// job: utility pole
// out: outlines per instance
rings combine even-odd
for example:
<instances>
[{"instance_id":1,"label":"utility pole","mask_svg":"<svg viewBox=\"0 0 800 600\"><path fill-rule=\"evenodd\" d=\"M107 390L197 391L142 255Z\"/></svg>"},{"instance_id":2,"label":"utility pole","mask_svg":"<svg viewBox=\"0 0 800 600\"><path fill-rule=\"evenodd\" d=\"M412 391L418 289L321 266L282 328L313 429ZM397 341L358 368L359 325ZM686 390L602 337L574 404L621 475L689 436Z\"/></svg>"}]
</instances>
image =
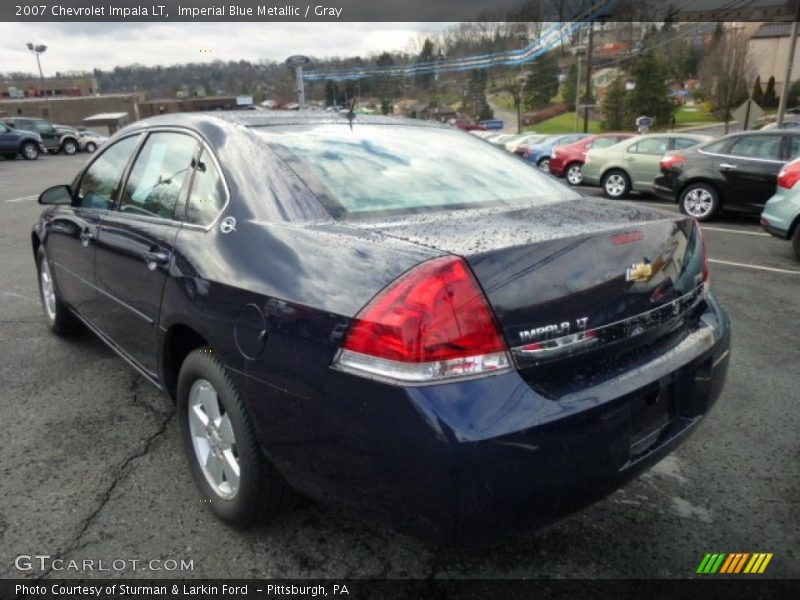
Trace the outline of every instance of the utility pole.
<instances>
[{"instance_id":1,"label":"utility pole","mask_svg":"<svg viewBox=\"0 0 800 600\"><path fill-rule=\"evenodd\" d=\"M588 133L589 110L589 101L592 95L591 92L591 79L592 71L591 67L593 48L593 41L594 21L590 22L587 52L586 69L585 98L586 97L587 104L584 109L583 133Z\"/></svg>"},{"instance_id":2,"label":"utility pole","mask_svg":"<svg viewBox=\"0 0 800 600\"><path fill-rule=\"evenodd\" d=\"M789 55L788 53L786 70L781 94L776 122L778 127L782 124L787 106L788 95L791 84L791 75L793 68L794 58L798 33L798 21L800 21L800 0L795 0L795 8L791 31Z\"/></svg>"},{"instance_id":3,"label":"utility pole","mask_svg":"<svg viewBox=\"0 0 800 600\"><path fill-rule=\"evenodd\" d=\"M44 96L48 120L53 120L53 116L47 93L45 79L44 77L40 59L40 55L46 51L47 46L42 44L27 43L26 45L29 50L35 55L37 62L42 90L41 90Z\"/></svg>"},{"instance_id":4,"label":"utility pole","mask_svg":"<svg viewBox=\"0 0 800 600\"><path fill-rule=\"evenodd\" d=\"M517 116L518 134L522 134L522 127L523 97L523 92L525 84L524 77L524 64L520 61L520 73L518 77L520 85L518 89ZM522 52L527 44L527 33L521 31L518 35L518 39L520 42L520 49Z\"/></svg>"},{"instance_id":5,"label":"utility pole","mask_svg":"<svg viewBox=\"0 0 800 600\"><path fill-rule=\"evenodd\" d=\"M575 133L579 132L579 121L580 91L580 75L581 59L580 55L577 55L576 60L577 60L576 77L575 106Z\"/></svg>"}]
</instances>

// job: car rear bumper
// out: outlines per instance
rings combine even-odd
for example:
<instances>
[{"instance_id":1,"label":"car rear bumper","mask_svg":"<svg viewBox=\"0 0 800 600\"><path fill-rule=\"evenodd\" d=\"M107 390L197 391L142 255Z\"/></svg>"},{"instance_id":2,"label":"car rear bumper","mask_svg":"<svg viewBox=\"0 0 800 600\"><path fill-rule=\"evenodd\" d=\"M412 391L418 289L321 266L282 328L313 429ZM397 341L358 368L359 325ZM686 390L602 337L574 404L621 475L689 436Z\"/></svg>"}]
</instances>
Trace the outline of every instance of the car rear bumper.
<instances>
[{"instance_id":1,"label":"car rear bumper","mask_svg":"<svg viewBox=\"0 0 800 600\"><path fill-rule=\"evenodd\" d=\"M248 383L246 396L248 408L265 452L291 485L313 498L379 513L395 526L442 542L483 537L509 527L546 525L614 490L672 451L692 432L720 394L726 375L730 341L729 319L713 298L708 297L698 322L674 346L625 371L597 377L587 386L559 397L545 396L517 370L488 378L431 386L401 388L332 370L319 395L302 398L279 392L277 387Z\"/></svg>"},{"instance_id":2,"label":"car rear bumper","mask_svg":"<svg viewBox=\"0 0 800 600\"><path fill-rule=\"evenodd\" d=\"M671 202L675 202L677 199L677 191L671 183L671 178L663 176L659 176L654 180L652 188L652 193L659 198Z\"/></svg>"},{"instance_id":3,"label":"car rear bumper","mask_svg":"<svg viewBox=\"0 0 800 600\"><path fill-rule=\"evenodd\" d=\"M565 164L563 159L551 156L549 163L549 170L552 175L559 177L565 177Z\"/></svg>"},{"instance_id":4,"label":"car rear bumper","mask_svg":"<svg viewBox=\"0 0 800 600\"><path fill-rule=\"evenodd\" d=\"M800 214L800 199L790 191L778 187L774 196L766 203L762 212L760 221L763 228L769 233L779 238L786 239L790 238L790 232L793 224Z\"/></svg>"}]
</instances>

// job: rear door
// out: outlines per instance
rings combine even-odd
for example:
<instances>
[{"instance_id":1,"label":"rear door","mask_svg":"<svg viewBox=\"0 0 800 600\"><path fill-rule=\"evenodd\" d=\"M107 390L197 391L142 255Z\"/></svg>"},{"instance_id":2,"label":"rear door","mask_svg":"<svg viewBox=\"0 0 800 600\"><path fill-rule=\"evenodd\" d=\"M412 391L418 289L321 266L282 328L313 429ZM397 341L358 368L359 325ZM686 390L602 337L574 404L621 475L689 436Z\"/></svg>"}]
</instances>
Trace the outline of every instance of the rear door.
<instances>
[{"instance_id":1,"label":"rear door","mask_svg":"<svg viewBox=\"0 0 800 600\"><path fill-rule=\"evenodd\" d=\"M58 206L47 223L46 251L52 265L59 292L65 301L92 322L96 322L98 312L95 273L96 243L101 219L113 206L119 190L123 174L140 137L138 133L121 139L104 149L81 175L73 186L74 198L72 206Z\"/></svg>"},{"instance_id":2,"label":"rear door","mask_svg":"<svg viewBox=\"0 0 800 600\"><path fill-rule=\"evenodd\" d=\"M16 154L19 149L19 137L6 125L4 123L0 123L0 153Z\"/></svg>"},{"instance_id":3,"label":"rear door","mask_svg":"<svg viewBox=\"0 0 800 600\"><path fill-rule=\"evenodd\" d=\"M97 258L97 284L103 300L99 322L102 330L121 348L143 368L153 374L157 374L157 331L162 293L172 259L175 241L182 224L188 187L198 154L199 141L191 134L173 131L152 131L144 142L130 170L117 207L105 215L99 234Z\"/></svg>"},{"instance_id":4,"label":"rear door","mask_svg":"<svg viewBox=\"0 0 800 600\"><path fill-rule=\"evenodd\" d=\"M633 185L633 189L640 191L651 190L654 179L660 173L660 160L668 148L669 139L665 136L646 137L629 147L625 156L625 163Z\"/></svg>"},{"instance_id":5,"label":"rear door","mask_svg":"<svg viewBox=\"0 0 800 600\"><path fill-rule=\"evenodd\" d=\"M764 134L742 135L731 144L725 156L716 156L715 166L725 180L728 192L723 200L724 204L751 212L760 212L767 200L775 193L778 174L784 163L782 145L784 136Z\"/></svg>"}]
</instances>

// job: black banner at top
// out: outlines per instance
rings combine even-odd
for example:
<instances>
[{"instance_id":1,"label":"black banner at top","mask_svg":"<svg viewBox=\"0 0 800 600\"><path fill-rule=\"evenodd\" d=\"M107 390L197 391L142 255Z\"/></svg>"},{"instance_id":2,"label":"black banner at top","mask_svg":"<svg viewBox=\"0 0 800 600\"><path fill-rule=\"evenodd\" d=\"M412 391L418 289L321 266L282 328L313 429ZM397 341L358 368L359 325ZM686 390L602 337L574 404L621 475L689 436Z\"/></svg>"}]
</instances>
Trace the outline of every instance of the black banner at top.
<instances>
[{"instance_id":1,"label":"black banner at top","mask_svg":"<svg viewBox=\"0 0 800 600\"><path fill-rule=\"evenodd\" d=\"M149 3L143 0L4 0L0 5L0 21L23 22L249 22L257 21L270 22L308 21L377 22L405 21L424 22L487 21L634 21L790 21L795 13L795 0L677 0L671 3L662 0L347 0L154 0Z\"/></svg>"}]
</instances>

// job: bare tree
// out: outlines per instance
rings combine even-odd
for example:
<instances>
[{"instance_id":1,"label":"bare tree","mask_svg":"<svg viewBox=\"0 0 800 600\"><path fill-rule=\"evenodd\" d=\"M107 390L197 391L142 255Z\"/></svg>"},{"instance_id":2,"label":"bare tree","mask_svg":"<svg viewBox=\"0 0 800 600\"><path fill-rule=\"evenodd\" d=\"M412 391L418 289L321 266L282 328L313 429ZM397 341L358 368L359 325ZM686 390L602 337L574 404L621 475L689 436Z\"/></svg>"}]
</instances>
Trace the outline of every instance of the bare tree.
<instances>
[{"instance_id":1,"label":"bare tree","mask_svg":"<svg viewBox=\"0 0 800 600\"><path fill-rule=\"evenodd\" d=\"M719 37L714 46L702 61L700 69L700 81L704 95L712 102L717 115L725 121L725 131L727 134L731 115L731 111L748 97L747 82L752 71L748 56L747 37L739 30L727 30Z\"/></svg>"}]
</instances>

